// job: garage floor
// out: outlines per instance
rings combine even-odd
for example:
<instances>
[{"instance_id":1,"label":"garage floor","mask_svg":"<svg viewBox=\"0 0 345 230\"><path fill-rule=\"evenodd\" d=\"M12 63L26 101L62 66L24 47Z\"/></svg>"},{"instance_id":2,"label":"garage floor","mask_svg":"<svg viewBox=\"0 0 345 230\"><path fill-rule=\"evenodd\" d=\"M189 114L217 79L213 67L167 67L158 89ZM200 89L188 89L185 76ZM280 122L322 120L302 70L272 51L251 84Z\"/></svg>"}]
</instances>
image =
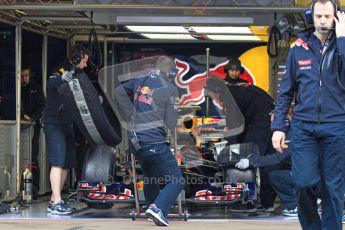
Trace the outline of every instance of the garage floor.
<instances>
[{"instance_id":1,"label":"garage floor","mask_svg":"<svg viewBox=\"0 0 345 230\"><path fill-rule=\"evenodd\" d=\"M90 209L83 204L70 199L70 205L78 209L74 215L63 216L50 214L46 212L48 197L43 197L30 204L22 206L20 211L0 214L0 229L59 229L74 230L81 229L85 230L94 229L152 229L152 227L156 227L154 223L150 223L144 217L138 218L132 222L130 214L134 207L134 204L116 204L112 209L104 210L100 210ZM188 210L190 214L187 222L181 217L173 216L169 218L170 224L169 229L187 229L189 228L201 230L206 229L229 229L236 230L244 229L248 230L255 229L275 230L278 229L283 230L300 229L297 218L293 217L285 217L280 214L282 208L278 207L275 212L270 214L262 212L235 212L227 210L223 207L212 207L189 207Z\"/></svg>"},{"instance_id":2,"label":"garage floor","mask_svg":"<svg viewBox=\"0 0 345 230\"><path fill-rule=\"evenodd\" d=\"M79 220L81 219L61 220L20 220L15 220L11 219L9 220L0 220L0 228L8 230L33 229L38 230L44 229L57 230L91 230L98 229L96 230L111 229L121 230L146 229L160 229L154 223L150 223L142 220L138 221L132 221L121 219L108 219L104 220L96 219ZM239 221L225 220L221 221L207 220L208 221L200 220L192 220L187 222L181 221L170 221L169 229L190 229L207 230L211 229L218 230L226 229L237 230L292 230L301 229L297 222L274 222L268 221L264 222L250 221Z\"/></svg>"}]
</instances>

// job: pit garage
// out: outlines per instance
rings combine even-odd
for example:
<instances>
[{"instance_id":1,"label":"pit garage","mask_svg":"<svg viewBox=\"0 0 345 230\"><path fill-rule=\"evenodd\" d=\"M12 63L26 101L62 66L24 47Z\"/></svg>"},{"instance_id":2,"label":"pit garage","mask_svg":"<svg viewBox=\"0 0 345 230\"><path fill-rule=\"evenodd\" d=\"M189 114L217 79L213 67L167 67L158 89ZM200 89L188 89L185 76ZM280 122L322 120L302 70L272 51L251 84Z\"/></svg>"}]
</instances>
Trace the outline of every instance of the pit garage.
<instances>
[{"instance_id":1,"label":"pit garage","mask_svg":"<svg viewBox=\"0 0 345 230\"><path fill-rule=\"evenodd\" d=\"M178 72L173 81L179 91L178 109L179 113L178 125L170 134L168 140L181 170L189 182L178 197L169 216L170 226L177 229L191 228L248 229L300 229L298 218L282 216L284 206L277 197L272 213L257 209L260 199L260 178L258 169L239 170L221 161L226 142L225 137L239 134L243 131L244 119L234 100L224 106L233 111L230 116L233 122L228 122L212 99L204 95L204 86L210 77L225 78L229 59L238 58L242 64L241 78L267 92L273 99L277 98L280 81L285 69L285 61L290 44L296 39L296 34L310 27L305 18L305 11L310 5L310 0L192 0L129 0L125 1L107 0L2 0L0 4L0 137L0 226L4 229L64 228L107 229L113 228L134 229L150 229L154 224L148 222L143 212L145 205L143 190L144 183L140 166L128 149L127 124L118 108L114 89L126 81L121 78L152 70L158 56L167 55L173 57ZM62 89L67 99L65 103L70 109L68 114L80 131L76 146L78 154L78 168L69 172L63 195L65 199L76 210L72 215L62 216L46 213L51 193L49 178L50 167L47 158L44 132L40 131L38 162L36 166L31 165L35 122L22 120L22 104L21 71L30 65L30 74L46 95L48 78L55 67L65 58L68 51L74 44L79 44L91 51L83 82L79 79ZM78 89L82 91L94 122L91 126L85 120L75 95L79 93ZM39 168L39 191L33 195L32 178L25 178L27 172ZM247 157L252 147L244 144L235 144L228 147L230 153L237 152ZM234 133L223 134L225 130L238 130ZM233 98L230 93L225 97Z\"/></svg>"}]
</instances>

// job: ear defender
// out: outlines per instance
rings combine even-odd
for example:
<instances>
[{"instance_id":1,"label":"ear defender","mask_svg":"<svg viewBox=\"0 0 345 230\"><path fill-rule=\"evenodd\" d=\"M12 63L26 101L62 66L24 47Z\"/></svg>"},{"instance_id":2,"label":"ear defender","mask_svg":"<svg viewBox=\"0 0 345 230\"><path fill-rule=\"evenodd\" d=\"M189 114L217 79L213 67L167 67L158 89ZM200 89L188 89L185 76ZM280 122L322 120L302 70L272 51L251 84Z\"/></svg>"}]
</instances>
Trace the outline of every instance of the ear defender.
<instances>
[{"instance_id":1,"label":"ear defender","mask_svg":"<svg viewBox=\"0 0 345 230\"><path fill-rule=\"evenodd\" d=\"M305 13L306 20L308 24L313 24L312 8L314 6L312 6L306 10Z\"/></svg>"},{"instance_id":2,"label":"ear defender","mask_svg":"<svg viewBox=\"0 0 345 230\"><path fill-rule=\"evenodd\" d=\"M72 56L71 60L72 64L76 66L77 65L80 63L83 57L83 51L80 51L78 52L73 55Z\"/></svg>"},{"instance_id":3,"label":"ear defender","mask_svg":"<svg viewBox=\"0 0 345 230\"><path fill-rule=\"evenodd\" d=\"M83 58L86 52L85 48L83 46L76 44L69 50L68 58L71 63L75 66L79 64Z\"/></svg>"}]
</instances>

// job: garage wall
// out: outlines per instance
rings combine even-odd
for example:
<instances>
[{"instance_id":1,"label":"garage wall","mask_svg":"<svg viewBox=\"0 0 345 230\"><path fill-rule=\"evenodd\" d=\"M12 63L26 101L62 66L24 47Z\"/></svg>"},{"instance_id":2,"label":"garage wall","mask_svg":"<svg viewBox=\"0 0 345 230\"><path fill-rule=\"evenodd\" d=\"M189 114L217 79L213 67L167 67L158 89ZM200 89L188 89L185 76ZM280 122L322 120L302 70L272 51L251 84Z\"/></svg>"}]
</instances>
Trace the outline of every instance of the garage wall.
<instances>
[{"instance_id":1,"label":"garage wall","mask_svg":"<svg viewBox=\"0 0 345 230\"><path fill-rule=\"evenodd\" d=\"M0 23L0 45L1 49L0 56L0 98L1 96L0 103L0 119L15 119L15 58L15 27L6 24Z\"/></svg>"}]
</instances>

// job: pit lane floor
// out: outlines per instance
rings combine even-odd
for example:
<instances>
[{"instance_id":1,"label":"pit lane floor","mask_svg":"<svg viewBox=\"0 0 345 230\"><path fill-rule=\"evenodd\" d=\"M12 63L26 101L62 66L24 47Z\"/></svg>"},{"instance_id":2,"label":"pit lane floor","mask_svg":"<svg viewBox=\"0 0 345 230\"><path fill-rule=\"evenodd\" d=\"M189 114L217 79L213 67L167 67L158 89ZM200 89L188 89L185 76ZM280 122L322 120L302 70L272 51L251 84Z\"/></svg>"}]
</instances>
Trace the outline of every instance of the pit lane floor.
<instances>
[{"instance_id":1,"label":"pit lane floor","mask_svg":"<svg viewBox=\"0 0 345 230\"><path fill-rule=\"evenodd\" d=\"M58 229L74 230L105 229L150 229L156 227L154 223L148 222L146 218L137 218L133 222L130 214L134 207L132 204L116 204L112 209L102 210L90 209L83 204L75 201L70 203L72 207L77 208L77 212L71 215L62 216L50 214L46 211L48 197L36 200L31 204L27 204L21 207L20 211L14 211L0 215L0 229ZM285 217L281 215L281 208L277 208L274 213L254 212L236 212L230 211L222 207L188 207L190 215L188 221L184 221L182 217L169 217L169 229L184 229L213 230L225 229L240 230L244 229L249 230L253 229L258 230L262 229L269 230L278 229L282 230L301 229L298 223L297 217Z\"/></svg>"}]
</instances>

